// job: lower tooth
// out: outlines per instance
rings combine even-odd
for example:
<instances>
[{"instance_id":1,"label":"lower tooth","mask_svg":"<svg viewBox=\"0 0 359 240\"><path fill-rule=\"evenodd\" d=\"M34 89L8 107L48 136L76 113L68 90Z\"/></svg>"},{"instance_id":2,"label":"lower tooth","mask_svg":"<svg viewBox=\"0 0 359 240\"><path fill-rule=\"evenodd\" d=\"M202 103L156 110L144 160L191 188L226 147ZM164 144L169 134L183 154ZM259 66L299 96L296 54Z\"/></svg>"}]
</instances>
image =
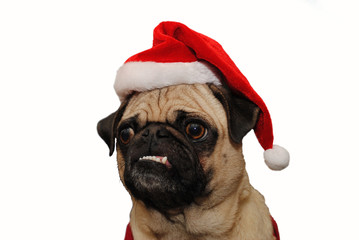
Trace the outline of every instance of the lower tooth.
<instances>
[{"instance_id":1,"label":"lower tooth","mask_svg":"<svg viewBox=\"0 0 359 240\"><path fill-rule=\"evenodd\" d=\"M151 160L159 163L166 164L168 160L167 161L167 157L163 157L162 159L160 158L158 158L154 156L148 156L144 157L140 157L139 160Z\"/></svg>"}]
</instances>

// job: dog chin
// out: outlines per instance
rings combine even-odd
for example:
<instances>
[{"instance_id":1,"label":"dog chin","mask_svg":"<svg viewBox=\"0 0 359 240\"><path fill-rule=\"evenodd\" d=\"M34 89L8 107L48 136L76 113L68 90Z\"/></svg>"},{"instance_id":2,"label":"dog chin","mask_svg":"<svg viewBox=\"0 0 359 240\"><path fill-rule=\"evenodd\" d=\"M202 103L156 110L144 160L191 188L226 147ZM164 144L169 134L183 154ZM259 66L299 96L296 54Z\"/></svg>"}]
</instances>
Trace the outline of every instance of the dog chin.
<instances>
[{"instance_id":1,"label":"dog chin","mask_svg":"<svg viewBox=\"0 0 359 240\"><path fill-rule=\"evenodd\" d=\"M141 157L135 156L127 158L124 175L125 184L130 192L135 198L144 202L147 207L155 209L165 214L169 213L172 210L177 210L189 205L202 195L206 186L207 180L197 158L192 156L197 155L187 155L182 152L178 154L170 156L152 156L144 155ZM138 156L138 151L132 151L137 153Z\"/></svg>"}]
</instances>

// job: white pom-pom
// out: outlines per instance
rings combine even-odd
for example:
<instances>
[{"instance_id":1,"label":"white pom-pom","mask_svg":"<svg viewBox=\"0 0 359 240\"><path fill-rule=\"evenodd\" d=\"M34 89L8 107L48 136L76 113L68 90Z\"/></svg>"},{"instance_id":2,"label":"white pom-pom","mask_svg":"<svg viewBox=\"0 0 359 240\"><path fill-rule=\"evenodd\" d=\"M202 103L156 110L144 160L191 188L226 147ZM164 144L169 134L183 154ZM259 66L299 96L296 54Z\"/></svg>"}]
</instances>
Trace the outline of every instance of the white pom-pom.
<instances>
[{"instance_id":1,"label":"white pom-pom","mask_svg":"<svg viewBox=\"0 0 359 240\"><path fill-rule=\"evenodd\" d=\"M266 165L272 170L278 170L276 171L282 170L288 166L289 164L289 160L290 158L289 153L286 149L282 147L277 145L273 145L273 148L269 149L267 149L264 153L264 157Z\"/></svg>"}]
</instances>

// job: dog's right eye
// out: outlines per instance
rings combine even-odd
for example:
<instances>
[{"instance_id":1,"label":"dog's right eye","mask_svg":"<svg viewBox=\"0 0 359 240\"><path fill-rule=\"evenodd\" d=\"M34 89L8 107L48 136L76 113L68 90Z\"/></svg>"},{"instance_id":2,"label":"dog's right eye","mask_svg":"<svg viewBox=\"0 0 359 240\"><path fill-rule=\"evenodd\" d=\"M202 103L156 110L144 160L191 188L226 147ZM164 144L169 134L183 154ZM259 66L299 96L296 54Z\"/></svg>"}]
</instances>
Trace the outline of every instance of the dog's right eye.
<instances>
[{"instance_id":1,"label":"dog's right eye","mask_svg":"<svg viewBox=\"0 0 359 240\"><path fill-rule=\"evenodd\" d=\"M121 131L119 135L119 140L120 140L122 144L128 144L133 136L134 136L134 130L131 128L127 128L122 130Z\"/></svg>"}]
</instances>

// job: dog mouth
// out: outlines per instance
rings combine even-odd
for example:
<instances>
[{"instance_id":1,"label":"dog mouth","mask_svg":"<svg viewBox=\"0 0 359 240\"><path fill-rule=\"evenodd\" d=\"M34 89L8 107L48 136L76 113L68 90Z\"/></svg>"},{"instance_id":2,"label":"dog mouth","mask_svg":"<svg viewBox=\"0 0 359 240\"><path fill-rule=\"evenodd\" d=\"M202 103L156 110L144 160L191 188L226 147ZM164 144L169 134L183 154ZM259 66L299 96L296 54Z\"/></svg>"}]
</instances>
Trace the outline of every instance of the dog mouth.
<instances>
[{"instance_id":1,"label":"dog mouth","mask_svg":"<svg viewBox=\"0 0 359 240\"><path fill-rule=\"evenodd\" d=\"M174 129L170 131L170 127L159 123L152 123L136 134L127 149L122 150L125 160L124 176L123 176L125 185L133 197L143 202L147 207L155 209L163 213L165 213L172 209L178 209L189 205L199 196L203 193L207 180L195 150L185 137L179 133Z\"/></svg>"},{"instance_id":2,"label":"dog mouth","mask_svg":"<svg viewBox=\"0 0 359 240\"><path fill-rule=\"evenodd\" d=\"M171 168L172 166L170 162L168 160L167 156L144 156L139 158L139 161L151 161L159 163L166 166L167 168Z\"/></svg>"},{"instance_id":3,"label":"dog mouth","mask_svg":"<svg viewBox=\"0 0 359 240\"><path fill-rule=\"evenodd\" d=\"M130 152L126 159L127 163L124 173L124 181L127 188L135 198L142 201L147 207L155 209L162 213L166 213L170 210L178 209L187 206L193 202L195 198L201 195L207 182L202 169L195 154L183 147L174 153L169 149L155 153L143 151L135 146Z\"/></svg>"}]
</instances>

